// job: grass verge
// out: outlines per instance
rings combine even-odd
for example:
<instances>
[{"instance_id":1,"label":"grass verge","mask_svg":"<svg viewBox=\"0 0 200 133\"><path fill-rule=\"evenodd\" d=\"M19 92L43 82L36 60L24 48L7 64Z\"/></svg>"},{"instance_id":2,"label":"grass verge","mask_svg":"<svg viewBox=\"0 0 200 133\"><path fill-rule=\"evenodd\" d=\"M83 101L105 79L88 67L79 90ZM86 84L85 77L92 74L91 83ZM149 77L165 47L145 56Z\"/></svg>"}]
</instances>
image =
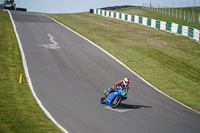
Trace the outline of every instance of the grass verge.
<instances>
[{"instance_id":1,"label":"grass verge","mask_svg":"<svg viewBox=\"0 0 200 133\"><path fill-rule=\"evenodd\" d=\"M47 14L54 18L92 41L106 50L124 63L130 68L141 76L156 87L167 94L181 102L191 107L196 110L200 111L200 52L200 44L186 37L182 36L177 36L173 34L155 29L132 23L128 23L123 21L112 19L88 13L80 13L76 14Z\"/></svg>"},{"instance_id":2,"label":"grass verge","mask_svg":"<svg viewBox=\"0 0 200 133\"><path fill-rule=\"evenodd\" d=\"M0 107L0 133L21 133L25 132L38 133L48 132L57 133L62 132L45 114L38 105L31 92L24 75L24 71L22 63L21 56L18 45L8 13L0 10L0 100L1 98ZM19 78L20 74L23 74L23 83L19 85Z\"/></svg>"}]
</instances>

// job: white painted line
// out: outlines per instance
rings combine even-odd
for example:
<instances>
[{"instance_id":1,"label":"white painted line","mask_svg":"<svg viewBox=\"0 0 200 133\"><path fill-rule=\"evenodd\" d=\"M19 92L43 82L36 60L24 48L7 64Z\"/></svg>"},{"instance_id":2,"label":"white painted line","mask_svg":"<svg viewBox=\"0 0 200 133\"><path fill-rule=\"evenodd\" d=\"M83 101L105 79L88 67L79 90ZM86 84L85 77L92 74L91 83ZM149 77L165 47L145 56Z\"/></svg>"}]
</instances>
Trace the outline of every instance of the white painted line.
<instances>
[{"instance_id":1,"label":"white painted line","mask_svg":"<svg viewBox=\"0 0 200 133\"><path fill-rule=\"evenodd\" d=\"M50 36L50 41L54 44L42 44L37 46L42 46L47 48L50 49L56 49L60 48L58 45L58 43L54 41L54 39L52 35L48 33L49 38Z\"/></svg>"},{"instance_id":2,"label":"white painted line","mask_svg":"<svg viewBox=\"0 0 200 133\"><path fill-rule=\"evenodd\" d=\"M193 109L186 105L185 105L182 103L169 96L152 85L136 73L120 61L108 52L99 46L83 36L76 32L71 29L63 24L52 18L48 16L47 17L53 20L62 26L76 34L86 40L90 43L98 48L104 52L119 63L120 64L130 71L132 73L135 75L148 85L160 93L164 95L174 101L187 108L195 112L200 114L200 112L197 111Z\"/></svg>"},{"instance_id":3,"label":"white painted line","mask_svg":"<svg viewBox=\"0 0 200 133\"><path fill-rule=\"evenodd\" d=\"M9 10L8 9L9 16L10 14L10 19L11 19L15 34L18 42L22 57L24 69L25 69L25 72L28 83L32 93L40 107L51 120L64 132L66 133L70 133L60 125L51 115L46 109L41 102L34 91L31 79L29 73L29 72L26 61L25 56L23 49L18 33L14 22L11 14Z\"/></svg>"},{"instance_id":4,"label":"white painted line","mask_svg":"<svg viewBox=\"0 0 200 133\"><path fill-rule=\"evenodd\" d=\"M119 108L114 109L109 106L107 106L103 108L107 109L121 113L127 112L133 110L133 109Z\"/></svg>"},{"instance_id":5,"label":"white painted line","mask_svg":"<svg viewBox=\"0 0 200 133\"><path fill-rule=\"evenodd\" d=\"M50 36L50 41L54 44L58 44L58 43L54 41L54 37L50 34L48 33L49 38Z\"/></svg>"},{"instance_id":6,"label":"white painted line","mask_svg":"<svg viewBox=\"0 0 200 133\"><path fill-rule=\"evenodd\" d=\"M42 46L47 48L50 49L56 49L61 48L57 45L53 44L41 44L43 45L39 45L37 46Z\"/></svg>"}]
</instances>

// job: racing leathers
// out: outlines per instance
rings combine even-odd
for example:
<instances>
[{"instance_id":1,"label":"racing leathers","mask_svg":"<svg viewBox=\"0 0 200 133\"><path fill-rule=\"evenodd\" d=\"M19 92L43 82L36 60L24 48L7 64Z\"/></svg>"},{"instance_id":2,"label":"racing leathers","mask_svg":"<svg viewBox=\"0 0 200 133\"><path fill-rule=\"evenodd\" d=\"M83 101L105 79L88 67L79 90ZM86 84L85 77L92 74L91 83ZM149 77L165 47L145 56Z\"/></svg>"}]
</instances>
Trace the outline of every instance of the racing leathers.
<instances>
[{"instance_id":1,"label":"racing leathers","mask_svg":"<svg viewBox=\"0 0 200 133\"><path fill-rule=\"evenodd\" d=\"M127 92L125 93L128 94L129 86L128 85L130 84L125 85L124 82L124 80L119 80L121 81L116 82L112 87L108 88L106 92L105 93L105 97L106 99L108 95L112 92L118 91L118 87L121 87L123 91ZM126 99L127 97L127 96L126 94Z\"/></svg>"}]
</instances>

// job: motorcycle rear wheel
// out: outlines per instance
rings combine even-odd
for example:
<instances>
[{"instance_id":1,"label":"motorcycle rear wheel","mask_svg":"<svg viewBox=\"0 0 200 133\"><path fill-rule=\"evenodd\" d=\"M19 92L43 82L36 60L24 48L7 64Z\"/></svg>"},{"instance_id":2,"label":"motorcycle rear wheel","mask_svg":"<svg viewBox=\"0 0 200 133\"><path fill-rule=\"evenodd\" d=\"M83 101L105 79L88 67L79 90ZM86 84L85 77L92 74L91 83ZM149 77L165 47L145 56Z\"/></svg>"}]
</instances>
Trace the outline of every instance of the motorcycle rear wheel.
<instances>
[{"instance_id":1,"label":"motorcycle rear wheel","mask_svg":"<svg viewBox=\"0 0 200 133\"><path fill-rule=\"evenodd\" d=\"M122 96L118 95L112 100L111 105L111 107L114 109L118 107L120 104L122 100Z\"/></svg>"}]
</instances>

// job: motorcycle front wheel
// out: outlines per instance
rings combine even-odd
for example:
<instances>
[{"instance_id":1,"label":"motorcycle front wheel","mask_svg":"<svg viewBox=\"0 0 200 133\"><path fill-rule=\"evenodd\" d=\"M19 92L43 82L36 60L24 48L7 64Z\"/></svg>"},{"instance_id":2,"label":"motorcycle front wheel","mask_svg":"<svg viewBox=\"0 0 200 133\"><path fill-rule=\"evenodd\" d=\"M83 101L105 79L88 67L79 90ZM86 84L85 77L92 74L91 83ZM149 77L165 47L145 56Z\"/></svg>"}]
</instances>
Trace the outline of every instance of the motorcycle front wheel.
<instances>
[{"instance_id":1,"label":"motorcycle front wheel","mask_svg":"<svg viewBox=\"0 0 200 133\"><path fill-rule=\"evenodd\" d=\"M114 108L118 107L120 104L122 100L122 96L118 95L112 100L111 105L111 107Z\"/></svg>"},{"instance_id":2,"label":"motorcycle front wheel","mask_svg":"<svg viewBox=\"0 0 200 133\"><path fill-rule=\"evenodd\" d=\"M100 103L103 104L105 104L104 100L106 99L103 97L100 99Z\"/></svg>"}]
</instances>

